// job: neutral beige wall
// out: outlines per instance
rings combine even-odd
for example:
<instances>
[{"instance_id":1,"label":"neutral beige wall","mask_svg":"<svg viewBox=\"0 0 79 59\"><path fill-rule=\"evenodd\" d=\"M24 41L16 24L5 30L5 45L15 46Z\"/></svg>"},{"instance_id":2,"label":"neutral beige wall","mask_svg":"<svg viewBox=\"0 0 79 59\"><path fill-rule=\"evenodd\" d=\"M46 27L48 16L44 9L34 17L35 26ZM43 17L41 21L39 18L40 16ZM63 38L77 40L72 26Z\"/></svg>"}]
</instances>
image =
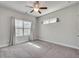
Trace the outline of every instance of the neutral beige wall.
<instances>
[{"instance_id":1,"label":"neutral beige wall","mask_svg":"<svg viewBox=\"0 0 79 59\"><path fill-rule=\"evenodd\" d=\"M79 4L75 4L75 5L70 6L62 9L48 14L40 17L39 17L38 21L39 23L38 27L39 25L38 34L39 34L38 37L39 39L47 41L54 43L63 45L71 47L78 48L79 40L77 43L78 38L77 40L77 36L78 30L77 29L79 26L79 25L76 24L78 24L77 21L79 20L78 16L79 12L78 7L79 9ZM59 23L50 24L46 25L42 24L41 21L46 19L55 18L53 17L58 17L60 21Z\"/></svg>"}]
</instances>

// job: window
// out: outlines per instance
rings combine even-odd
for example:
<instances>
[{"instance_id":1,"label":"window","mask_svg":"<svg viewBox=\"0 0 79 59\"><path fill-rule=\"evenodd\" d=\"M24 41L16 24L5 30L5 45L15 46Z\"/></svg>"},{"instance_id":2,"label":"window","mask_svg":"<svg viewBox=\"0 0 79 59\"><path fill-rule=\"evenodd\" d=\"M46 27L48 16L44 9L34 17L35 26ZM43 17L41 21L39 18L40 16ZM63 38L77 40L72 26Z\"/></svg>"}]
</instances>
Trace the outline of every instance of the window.
<instances>
[{"instance_id":1,"label":"window","mask_svg":"<svg viewBox=\"0 0 79 59\"><path fill-rule=\"evenodd\" d=\"M54 19L50 19L49 22L49 23L53 23L57 22L57 18L52 18Z\"/></svg>"},{"instance_id":2,"label":"window","mask_svg":"<svg viewBox=\"0 0 79 59\"><path fill-rule=\"evenodd\" d=\"M49 24L49 20L45 20L44 19L43 24Z\"/></svg>"},{"instance_id":3,"label":"window","mask_svg":"<svg viewBox=\"0 0 79 59\"><path fill-rule=\"evenodd\" d=\"M31 26L31 22L28 21L18 20L16 18L15 23L15 30L16 36L25 36L30 35Z\"/></svg>"},{"instance_id":4,"label":"window","mask_svg":"<svg viewBox=\"0 0 79 59\"><path fill-rule=\"evenodd\" d=\"M23 36L23 21L21 20L15 20L15 26L16 36Z\"/></svg>"},{"instance_id":5,"label":"window","mask_svg":"<svg viewBox=\"0 0 79 59\"><path fill-rule=\"evenodd\" d=\"M31 23L29 22L24 22L24 35L30 35Z\"/></svg>"},{"instance_id":6,"label":"window","mask_svg":"<svg viewBox=\"0 0 79 59\"><path fill-rule=\"evenodd\" d=\"M16 29L16 36L23 36L23 30L21 29Z\"/></svg>"},{"instance_id":7,"label":"window","mask_svg":"<svg viewBox=\"0 0 79 59\"><path fill-rule=\"evenodd\" d=\"M44 19L43 24L48 24L58 22L60 20L58 18L55 18L51 19L45 20Z\"/></svg>"}]
</instances>

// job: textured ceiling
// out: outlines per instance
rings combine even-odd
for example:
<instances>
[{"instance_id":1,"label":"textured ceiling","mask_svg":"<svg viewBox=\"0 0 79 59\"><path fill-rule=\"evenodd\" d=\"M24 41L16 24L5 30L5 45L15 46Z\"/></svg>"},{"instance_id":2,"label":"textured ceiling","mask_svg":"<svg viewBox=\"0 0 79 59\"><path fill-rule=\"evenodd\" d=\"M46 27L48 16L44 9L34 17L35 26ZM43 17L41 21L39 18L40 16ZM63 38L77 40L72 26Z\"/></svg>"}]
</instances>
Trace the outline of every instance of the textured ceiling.
<instances>
[{"instance_id":1,"label":"textured ceiling","mask_svg":"<svg viewBox=\"0 0 79 59\"><path fill-rule=\"evenodd\" d=\"M42 14L40 14L36 12L31 13L29 12L33 9L32 8L26 7L24 6L33 6L33 3L36 1L0 1L0 5L2 5L9 8L16 10L20 12L25 13L25 12L36 17L43 16L44 15L55 11L66 7L76 3L79 1L69 1L71 2L65 1L40 1L40 6L47 6L49 8L45 10L41 10Z\"/></svg>"}]
</instances>

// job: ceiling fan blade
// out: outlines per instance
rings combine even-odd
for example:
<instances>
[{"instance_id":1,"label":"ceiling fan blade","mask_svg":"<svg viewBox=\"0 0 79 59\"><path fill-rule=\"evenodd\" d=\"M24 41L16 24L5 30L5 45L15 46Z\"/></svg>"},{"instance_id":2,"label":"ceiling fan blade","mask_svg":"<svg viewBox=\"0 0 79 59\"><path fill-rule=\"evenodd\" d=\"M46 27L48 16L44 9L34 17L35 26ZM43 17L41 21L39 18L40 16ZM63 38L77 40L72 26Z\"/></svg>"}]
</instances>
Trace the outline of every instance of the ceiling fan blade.
<instances>
[{"instance_id":1,"label":"ceiling fan blade","mask_svg":"<svg viewBox=\"0 0 79 59\"><path fill-rule=\"evenodd\" d=\"M47 7L39 7L39 9L47 9Z\"/></svg>"},{"instance_id":2,"label":"ceiling fan blade","mask_svg":"<svg viewBox=\"0 0 79 59\"><path fill-rule=\"evenodd\" d=\"M37 1L35 2L39 4L39 1Z\"/></svg>"},{"instance_id":3,"label":"ceiling fan blade","mask_svg":"<svg viewBox=\"0 0 79 59\"><path fill-rule=\"evenodd\" d=\"M41 15L41 11L38 10L38 11Z\"/></svg>"},{"instance_id":4,"label":"ceiling fan blade","mask_svg":"<svg viewBox=\"0 0 79 59\"><path fill-rule=\"evenodd\" d=\"M24 6L26 7L33 8L32 6Z\"/></svg>"},{"instance_id":5,"label":"ceiling fan blade","mask_svg":"<svg viewBox=\"0 0 79 59\"><path fill-rule=\"evenodd\" d=\"M34 10L31 10L33 11L30 11L31 14Z\"/></svg>"}]
</instances>

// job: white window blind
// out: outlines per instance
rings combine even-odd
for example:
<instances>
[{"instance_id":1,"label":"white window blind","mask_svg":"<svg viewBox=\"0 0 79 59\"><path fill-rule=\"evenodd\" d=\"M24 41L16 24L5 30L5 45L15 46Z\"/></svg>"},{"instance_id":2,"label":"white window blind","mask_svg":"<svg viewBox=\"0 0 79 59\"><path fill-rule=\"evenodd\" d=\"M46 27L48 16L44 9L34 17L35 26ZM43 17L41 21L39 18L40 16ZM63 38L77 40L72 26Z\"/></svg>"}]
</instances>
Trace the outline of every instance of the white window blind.
<instances>
[{"instance_id":1,"label":"white window blind","mask_svg":"<svg viewBox=\"0 0 79 59\"><path fill-rule=\"evenodd\" d=\"M52 18L50 19L44 20L43 23L44 24L56 23L59 19L57 18Z\"/></svg>"},{"instance_id":2,"label":"white window blind","mask_svg":"<svg viewBox=\"0 0 79 59\"><path fill-rule=\"evenodd\" d=\"M15 32L16 36L25 36L30 35L31 27L31 22L29 21L17 20L16 18L15 23Z\"/></svg>"}]
</instances>

